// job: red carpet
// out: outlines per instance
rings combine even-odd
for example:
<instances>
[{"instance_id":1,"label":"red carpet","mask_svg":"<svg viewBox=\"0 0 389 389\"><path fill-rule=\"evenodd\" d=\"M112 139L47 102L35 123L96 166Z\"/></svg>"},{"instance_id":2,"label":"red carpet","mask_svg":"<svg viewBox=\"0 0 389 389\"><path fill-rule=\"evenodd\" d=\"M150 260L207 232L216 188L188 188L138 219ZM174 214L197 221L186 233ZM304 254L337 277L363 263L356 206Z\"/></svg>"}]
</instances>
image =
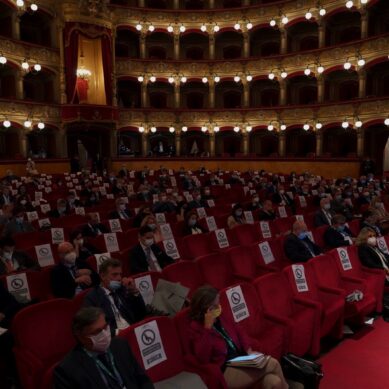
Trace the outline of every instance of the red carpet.
<instances>
[{"instance_id":1,"label":"red carpet","mask_svg":"<svg viewBox=\"0 0 389 389\"><path fill-rule=\"evenodd\" d=\"M323 356L320 360L323 365L324 377L321 384L320 389L389 389L388 369L389 365L389 324L378 318L370 328L361 330L351 338L345 340L336 347Z\"/></svg>"}]
</instances>

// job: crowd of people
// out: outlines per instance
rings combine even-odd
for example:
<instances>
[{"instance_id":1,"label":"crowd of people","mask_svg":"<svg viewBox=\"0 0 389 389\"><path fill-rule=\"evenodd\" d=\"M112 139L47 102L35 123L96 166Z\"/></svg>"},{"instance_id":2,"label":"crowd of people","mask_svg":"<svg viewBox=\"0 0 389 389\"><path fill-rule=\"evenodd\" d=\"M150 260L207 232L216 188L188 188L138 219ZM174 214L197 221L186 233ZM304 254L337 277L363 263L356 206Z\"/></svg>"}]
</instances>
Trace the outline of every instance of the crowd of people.
<instances>
[{"instance_id":1,"label":"crowd of people","mask_svg":"<svg viewBox=\"0 0 389 389\"><path fill-rule=\"evenodd\" d=\"M163 248L165 237L160 225L170 222L176 240L191 235L207 234L211 230L204 219L214 209L218 209L217 226L232 232L241 225L266 222L275 227L277 220L295 215L289 229L275 232L275 236L282 236L284 256L292 263L303 263L333 248L356 245L361 263L368 268L383 269L389 280L389 253L377 244L377 238L389 233L389 214L386 209L389 192L389 181L369 175L357 178L347 177L329 180L309 173L283 175L264 171L230 172L219 170L210 172L203 167L194 172L181 168L175 172L162 166L156 172L146 167L139 171L131 171L124 164L117 174L104 171L101 176L87 172L53 175L40 174L31 166L28 177L16 177L10 172L1 180L0 203L2 211L0 218L0 274L5 282L0 284L0 327L10 329L13 317L26 305L35 303L34 299L27 303L19 302L5 286L7 276L27 271L42 271L42 264L31 256L31 251L19 244L21 237L63 226L66 235L55 247L56 263L50 267L50 284L52 297L72 299L83 293L83 308L74 316L73 331L78 346L57 366L53 379L56 388L93 388L96 377L103 388L152 388L153 384L135 358L127 343L117 337L121 331L148 317L166 314L145 302L131 275L147 272L159 272L176 261ZM271 357L259 369L228 368L226 361L236 356L256 353L262 350L253 351L238 326L227 321L220 309L218 290L204 285L187 300L191 322L187 336L191 341L193 354L202 363L217 363L228 388L288 388L278 361ZM114 252L96 269L89 259L102 252L96 244L96 237L112 232L109 221L117 221L137 235L138 241L129 248L125 262L116 258ZM1 355L9 369L7 374L13 379L16 374L12 356L12 330L0 335ZM320 245L312 239L311 229L321 230L324 244ZM69 226L65 221L78 214L83 222ZM295 382L290 387L299 387Z\"/></svg>"}]
</instances>

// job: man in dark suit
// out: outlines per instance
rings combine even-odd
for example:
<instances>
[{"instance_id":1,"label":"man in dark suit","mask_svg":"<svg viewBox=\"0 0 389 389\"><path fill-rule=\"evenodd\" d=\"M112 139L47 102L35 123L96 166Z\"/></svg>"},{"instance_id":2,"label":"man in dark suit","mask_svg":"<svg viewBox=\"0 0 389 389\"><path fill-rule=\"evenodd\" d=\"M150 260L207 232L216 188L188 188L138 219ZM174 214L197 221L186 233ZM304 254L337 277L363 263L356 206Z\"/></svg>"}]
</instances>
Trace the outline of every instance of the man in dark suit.
<instances>
[{"instance_id":1,"label":"man in dark suit","mask_svg":"<svg viewBox=\"0 0 389 389\"><path fill-rule=\"evenodd\" d=\"M115 389L125 388L130 389L153 389L154 386L136 360L126 340L118 337L112 338L102 310L95 307L87 307L81 309L74 317L72 328L77 344L74 348L54 370L54 389L104 389L108 388Z\"/></svg>"},{"instance_id":2,"label":"man in dark suit","mask_svg":"<svg viewBox=\"0 0 389 389\"><path fill-rule=\"evenodd\" d=\"M326 246L330 248L334 248L351 245L353 244L354 239L350 230L345 224L347 219L342 215L338 214L340 215L335 215L332 219L332 227L330 225L324 233L324 239Z\"/></svg>"},{"instance_id":3,"label":"man in dark suit","mask_svg":"<svg viewBox=\"0 0 389 389\"><path fill-rule=\"evenodd\" d=\"M276 214L273 209L273 205L271 200L265 200L263 203L263 208L259 213L259 220L262 221L268 221L275 220L276 216Z\"/></svg>"},{"instance_id":4,"label":"man in dark suit","mask_svg":"<svg viewBox=\"0 0 389 389\"><path fill-rule=\"evenodd\" d=\"M97 213L96 212L92 212L87 215L88 219L88 224L84 225L82 231L82 235L86 237L95 237L98 235L104 234L105 233L109 233L109 229L106 226L99 222L99 217Z\"/></svg>"},{"instance_id":5,"label":"man in dark suit","mask_svg":"<svg viewBox=\"0 0 389 389\"><path fill-rule=\"evenodd\" d=\"M65 199L64 199L61 198L57 200L56 208L48 212L48 216L52 218L59 218L68 215L69 213L67 209L67 203Z\"/></svg>"},{"instance_id":6,"label":"man in dark suit","mask_svg":"<svg viewBox=\"0 0 389 389\"><path fill-rule=\"evenodd\" d=\"M314 225L315 227L319 227L324 225L328 225L328 226L332 225L333 212L332 212L329 198L322 198L320 201L320 209L315 213L314 218Z\"/></svg>"},{"instance_id":7,"label":"man in dark suit","mask_svg":"<svg viewBox=\"0 0 389 389\"><path fill-rule=\"evenodd\" d=\"M100 265L99 272L101 283L88 293L84 301L85 306L93 306L101 308L104 313L111 330L112 335L115 335L118 331L126 328L132 324L145 318L146 314L146 307L142 297L139 291L135 286L131 278L122 278L122 266L120 261L109 258Z\"/></svg>"},{"instance_id":8,"label":"man in dark suit","mask_svg":"<svg viewBox=\"0 0 389 389\"><path fill-rule=\"evenodd\" d=\"M275 204L282 206L288 206L292 207L294 204L294 200L286 193L284 188L282 185L278 185L277 191L272 195L272 202Z\"/></svg>"},{"instance_id":9,"label":"man in dark suit","mask_svg":"<svg viewBox=\"0 0 389 389\"><path fill-rule=\"evenodd\" d=\"M29 269L32 270L39 270L39 264L37 263L25 253L22 251L15 251L15 241L10 237L5 237L0 240L0 274L8 274L12 273L16 271L20 271Z\"/></svg>"},{"instance_id":10,"label":"man in dark suit","mask_svg":"<svg viewBox=\"0 0 389 389\"><path fill-rule=\"evenodd\" d=\"M161 271L166 266L174 262L174 260L163 251L154 242L154 234L152 229L147 225L139 229L139 242L130 252L129 257L131 273L134 274L150 271Z\"/></svg>"},{"instance_id":11,"label":"man in dark suit","mask_svg":"<svg viewBox=\"0 0 389 389\"><path fill-rule=\"evenodd\" d=\"M9 235L10 236L17 233L27 232L31 232L35 231L35 230L31 223L25 220L25 215L24 217L25 212L24 208L19 207L15 207L13 211L13 217L5 227L3 231L3 235L5 236Z\"/></svg>"},{"instance_id":12,"label":"man in dark suit","mask_svg":"<svg viewBox=\"0 0 389 389\"><path fill-rule=\"evenodd\" d=\"M0 197L0 207L2 207L5 205L11 204L14 203L14 198L11 193L9 187L5 186L3 188L2 186Z\"/></svg>"},{"instance_id":13,"label":"man in dark suit","mask_svg":"<svg viewBox=\"0 0 389 389\"><path fill-rule=\"evenodd\" d=\"M126 204L124 200L120 198L119 198L115 200L116 209L109 213L109 219L118 219L127 220L131 218L131 214L129 210L127 209Z\"/></svg>"},{"instance_id":14,"label":"man in dark suit","mask_svg":"<svg viewBox=\"0 0 389 389\"><path fill-rule=\"evenodd\" d=\"M290 261L294 263L301 262L306 262L313 257L318 255L322 253L320 247L310 240L307 233L307 227L305 223L301 221L296 221L293 225L292 229L292 233L287 236L284 243L284 251L287 257Z\"/></svg>"},{"instance_id":15,"label":"man in dark suit","mask_svg":"<svg viewBox=\"0 0 389 389\"><path fill-rule=\"evenodd\" d=\"M84 261L77 260L77 254L72 244L68 242L64 242L58 245L58 252L61 262L53 268L50 275L51 279L51 284L53 295L60 298L72 298L83 290L95 286L99 284L100 280L96 272L92 270L88 264Z\"/></svg>"}]
</instances>

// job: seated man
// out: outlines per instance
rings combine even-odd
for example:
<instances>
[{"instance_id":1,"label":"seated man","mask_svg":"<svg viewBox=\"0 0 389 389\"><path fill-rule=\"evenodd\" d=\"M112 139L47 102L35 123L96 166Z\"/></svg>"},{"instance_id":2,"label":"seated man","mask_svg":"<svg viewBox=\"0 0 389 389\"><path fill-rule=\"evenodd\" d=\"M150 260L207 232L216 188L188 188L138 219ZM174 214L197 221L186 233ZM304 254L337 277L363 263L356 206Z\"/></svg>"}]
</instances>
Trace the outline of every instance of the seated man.
<instances>
[{"instance_id":1,"label":"seated man","mask_svg":"<svg viewBox=\"0 0 389 389\"><path fill-rule=\"evenodd\" d=\"M115 200L116 209L109 213L109 219L120 219L127 220L131 218L131 214L129 210L127 208L126 204L124 200L120 198L119 198Z\"/></svg>"},{"instance_id":2,"label":"seated man","mask_svg":"<svg viewBox=\"0 0 389 389\"><path fill-rule=\"evenodd\" d=\"M111 330L112 335L116 335L118 331L126 328L132 324L145 318L146 314L146 308L142 297L139 291L135 286L131 278L126 278L122 277L122 266L120 261L115 259L109 258L100 265L99 272L101 283L88 293L84 301L85 306L93 306L101 308L104 313Z\"/></svg>"},{"instance_id":3,"label":"seated man","mask_svg":"<svg viewBox=\"0 0 389 389\"><path fill-rule=\"evenodd\" d=\"M8 274L12 273L16 271L20 271L29 269L32 270L39 270L39 264L37 263L25 253L22 251L15 251L15 241L10 237L5 237L0 240L0 274Z\"/></svg>"},{"instance_id":4,"label":"seated man","mask_svg":"<svg viewBox=\"0 0 389 389\"><path fill-rule=\"evenodd\" d=\"M154 234L153 229L146 225L139 229L139 242L130 252L129 257L131 274L135 274L150 271L161 271L166 266L174 262L174 260L163 251L154 242Z\"/></svg>"},{"instance_id":5,"label":"seated man","mask_svg":"<svg viewBox=\"0 0 389 389\"><path fill-rule=\"evenodd\" d=\"M273 209L273 205L271 200L265 200L263 203L263 208L259 213L259 220L262 221L268 221L275 220L276 216L276 214Z\"/></svg>"},{"instance_id":6,"label":"seated man","mask_svg":"<svg viewBox=\"0 0 389 389\"><path fill-rule=\"evenodd\" d=\"M61 261L52 270L50 275L51 277L51 285L53 294L55 297L68 298L70 299L83 290L94 286L99 285L100 279L96 272L94 272L86 262L77 260L77 255L74 246L68 242L64 242L58 245L58 253Z\"/></svg>"},{"instance_id":7,"label":"seated man","mask_svg":"<svg viewBox=\"0 0 389 389\"><path fill-rule=\"evenodd\" d=\"M322 251L318 245L317 245L309 239L307 231L307 227L305 223L301 221L295 221L292 228L292 232L287 236L284 243L284 250L287 257L290 261L294 263L301 262L306 262L313 257L318 255L322 253Z\"/></svg>"},{"instance_id":8,"label":"seated man","mask_svg":"<svg viewBox=\"0 0 389 389\"><path fill-rule=\"evenodd\" d=\"M48 216L52 218L59 218L68 215L69 213L67 209L67 203L65 199L60 198L60 199L57 200L56 208L48 212Z\"/></svg>"},{"instance_id":9,"label":"seated man","mask_svg":"<svg viewBox=\"0 0 389 389\"><path fill-rule=\"evenodd\" d=\"M353 244L354 239L350 230L345 224L347 219L342 215L338 214L340 215L335 215L332 219L332 226L328 227L324 234L324 239L326 246L330 248L334 248L351 245Z\"/></svg>"},{"instance_id":10,"label":"seated man","mask_svg":"<svg viewBox=\"0 0 389 389\"><path fill-rule=\"evenodd\" d=\"M333 212L332 212L330 203L330 199L326 197L327 198L322 198L320 201L320 209L315 213L314 218L314 223L315 227L319 227L325 225L329 225L329 227L332 223Z\"/></svg>"},{"instance_id":11,"label":"seated man","mask_svg":"<svg viewBox=\"0 0 389 389\"><path fill-rule=\"evenodd\" d=\"M9 235L12 236L13 234L25 232L30 232L35 231L35 230L31 223L25 220L25 212L24 208L20 207L15 207L13 211L13 217L5 227L3 231L3 235L5 236Z\"/></svg>"},{"instance_id":12,"label":"seated man","mask_svg":"<svg viewBox=\"0 0 389 389\"><path fill-rule=\"evenodd\" d=\"M154 204L153 209L153 213L175 212L176 207L174 203L168 199L167 193L163 192L158 195L158 201Z\"/></svg>"},{"instance_id":13,"label":"seated man","mask_svg":"<svg viewBox=\"0 0 389 389\"><path fill-rule=\"evenodd\" d=\"M116 388L152 389L154 386L136 360L126 340L118 337L112 338L102 310L95 307L87 307L82 309L74 316L72 328L77 344L74 348L54 370L54 388L59 389Z\"/></svg>"},{"instance_id":14,"label":"seated man","mask_svg":"<svg viewBox=\"0 0 389 389\"><path fill-rule=\"evenodd\" d=\"M99 217L98 213L94 212L92 212L87 215L88 219L88 223L84 226L82 231L82 235L86 237L95 237L102 234L111 232L110 231L106 226L99 222Z\"/></svg>"}]
</instances>

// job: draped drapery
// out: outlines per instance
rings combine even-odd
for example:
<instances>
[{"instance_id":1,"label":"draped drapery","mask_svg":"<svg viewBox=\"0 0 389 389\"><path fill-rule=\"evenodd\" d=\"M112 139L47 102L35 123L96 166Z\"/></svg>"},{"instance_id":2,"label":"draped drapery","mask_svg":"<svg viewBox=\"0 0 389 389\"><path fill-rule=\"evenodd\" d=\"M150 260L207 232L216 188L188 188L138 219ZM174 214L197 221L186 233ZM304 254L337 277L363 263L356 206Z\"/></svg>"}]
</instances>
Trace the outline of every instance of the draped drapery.
<instances>
[{"instance_id":1,"label":"draped drapery","mask_svg":"<svg viewBox=\"0 0 389 389\"><path fill-rule=\"evenodd\" d=\"M112 105L112 54L113 56L112 49L112 38L105 35L101 37L102 54L103 62L104 76L106 99L108 105Z\"/></svg>"},{"instance_id":2,"label":"draped drapery","mask_svg":"<svg viewBox=\"0 0 389 389\"><path fill-rule=\"evenodd\" d=\"M64 29L64 39L65 43L64 48L64 52L65 60L64 58L65 68L66 86L67 102L71 103L73 99L75 91L77 79L76 70L77 72L78 58L78 53L79 31L77 30L68 31L70 30L67 28Z\"/></svg>"}]
</instances>

